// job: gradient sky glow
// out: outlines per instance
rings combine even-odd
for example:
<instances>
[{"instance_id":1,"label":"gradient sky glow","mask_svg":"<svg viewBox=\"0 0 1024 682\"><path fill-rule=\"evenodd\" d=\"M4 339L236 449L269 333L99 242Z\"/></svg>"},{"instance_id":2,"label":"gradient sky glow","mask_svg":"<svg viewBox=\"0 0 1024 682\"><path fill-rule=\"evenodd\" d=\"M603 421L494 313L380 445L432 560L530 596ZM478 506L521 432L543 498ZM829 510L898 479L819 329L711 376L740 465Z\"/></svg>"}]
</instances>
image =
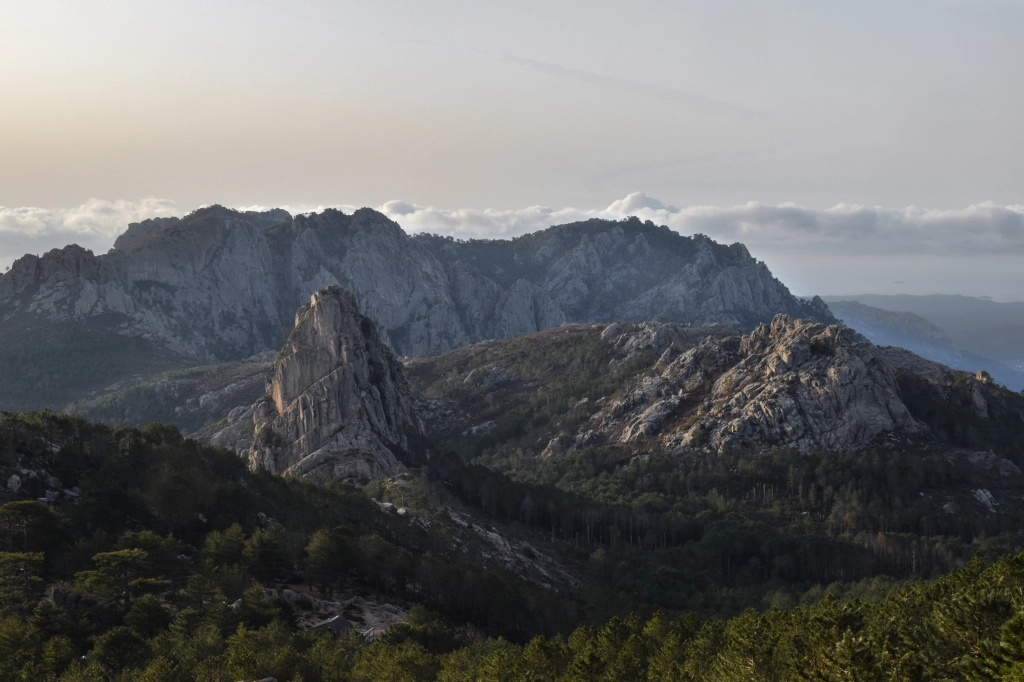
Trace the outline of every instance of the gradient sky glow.
<instances>
[{"instance_id":1,"label":"gradient sky glow","mask_svg":"<svg viewBox=\"0 0 1024 682\"><path fill-rule=\"evenodd\" d=\"M792 203L818 216L821 231L859 229L857 221L833 221L836 206L887 207L860 241L845 234L807 244L775 224L750 223L736 235L799 293L860 291L858 273L885 271L868 279L880 293L941 288L1023 301L1024 227L1024 1L977 0L629 2L340 2L260 0L8 2L0 26L0 207L0 268L19 255L77 239L103 249L109 227L26 222L26 207L79 208L98 198L133 218L181 212L212 202L233 206L384 205L393 199L445 211L523 211L532 206L600 212L638 190L686 213L676 229L692 228L692 207L713 207L728 218L750 203L780 209ZM915 206L945 217L932 240L933 221L905 229ZM895 243L907 245L908 278L901 276ZM1004 239L972 249L974 230ZM1005 212L959 224L987 204ZM904 237L871 239L899 222ZM910 248L914 233L928 248Z\"/></svg>"}]
</instances>

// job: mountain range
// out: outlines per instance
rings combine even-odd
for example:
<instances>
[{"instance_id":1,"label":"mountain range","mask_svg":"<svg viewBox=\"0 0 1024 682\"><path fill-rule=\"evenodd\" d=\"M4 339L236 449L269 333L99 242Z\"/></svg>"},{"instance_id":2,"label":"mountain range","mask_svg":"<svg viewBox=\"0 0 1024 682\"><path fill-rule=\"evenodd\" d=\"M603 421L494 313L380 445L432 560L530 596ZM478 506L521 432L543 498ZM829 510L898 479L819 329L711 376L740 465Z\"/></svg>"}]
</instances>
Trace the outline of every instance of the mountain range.
<instances>
[{"instance_id":1,"label":"mountain range","mask_svg":"<svg viewBox=\"0 0 1024 682\"><path fill-rule=\"evenodd\" d=\"M555 227L511 240L457 240L429 235L411 236L379 212L363 208L350 215L334 210L292 216L281 210L248 213L211 205L182 218L156 219L130 225L107 254L97 255L73 245L38 256L22 256L0 280L0 374L16 378L0 387L0 409L59 407L137 375L247 358L278 349L293 323L293 313L317 289L334 283L347 287L397 355L428 356L483 340L511 338L569 322L636 321L660 318L696 324L719 322L750 328L780 313L829 322L833 318L821 299L805 301L796 297L740 244L722 245L702 235L688 237L634 218L621 221L594 220Z\"/></svg>"}]
</instances>

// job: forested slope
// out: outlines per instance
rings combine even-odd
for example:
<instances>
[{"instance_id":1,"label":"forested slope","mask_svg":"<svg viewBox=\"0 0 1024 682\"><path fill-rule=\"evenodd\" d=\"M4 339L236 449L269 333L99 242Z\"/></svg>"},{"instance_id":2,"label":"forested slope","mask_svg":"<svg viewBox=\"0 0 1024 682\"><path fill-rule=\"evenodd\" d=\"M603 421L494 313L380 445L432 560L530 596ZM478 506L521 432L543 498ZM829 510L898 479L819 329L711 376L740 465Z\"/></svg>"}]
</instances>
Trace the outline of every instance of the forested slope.
<instances>
[{"instance_id":1,"label":"forested slope","mask_svg":"<svg viewBox=\"0 0 1024 682\"><path fill-rule=\"evenodd\" d=\"M658 613L594 621L586 587L575 595L555 593L495 568L478 569L452 552L439 522L426 528L403 515L385 512L366 495L402 495L416 510L443 503L443 492L426 481L398 488L383 483L365 492L346 486L322 486L246 471L235 454L181 440L174 428L112 429L46 413L6 415L0 421L0 453L7 466L23 472L25 485L5 492L0 517L0 678L13 680L166 681L264 679L321 682L395 680L787 680L800 679L971 680L1016 679L1024 667L1024 557L1006 557L989 566L976 558L946 577L900 585L876 581L807 591L787 609L748 610L732 618ZM371 643L359 633L342 638L307 627L324 604L353 589L363 596L344 616L358 623L355 605L388 600L408 610L402 623L391 625ZM45 487L58 487L58 495L46 504L30 498ZM630 559L612 542L603 555ZM41 601L45 587L53 598Z\"/></svg>"}]
</instances>

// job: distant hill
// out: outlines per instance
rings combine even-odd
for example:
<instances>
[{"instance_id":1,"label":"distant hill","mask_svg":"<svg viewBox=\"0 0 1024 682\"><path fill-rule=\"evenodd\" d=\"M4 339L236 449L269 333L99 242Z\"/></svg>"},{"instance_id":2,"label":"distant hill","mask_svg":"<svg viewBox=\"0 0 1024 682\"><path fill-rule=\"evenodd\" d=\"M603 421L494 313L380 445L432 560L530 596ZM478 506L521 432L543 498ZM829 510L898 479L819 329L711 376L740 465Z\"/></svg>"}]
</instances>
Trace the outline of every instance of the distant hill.
<instances>
[{"instance_id":1,"label":"distant hill","mask_svg":"<svg viewBox=\"0 0 1024 682\"><path fill-rule=\"evenodd\" d=\"M679 457L692 452L756 451L780 447L845 453L890 442L945 441L946 445L1001 452L1015 459L1023 455L1021 411L1024 397L973 373L955 370L899 348L875 346L844 326L810 322L781 315L747 334L725 326L693 326L654 322L632 325L570 325L515 340L479 344L436 357L411 360L406 366L414 392L422 399L421 416L433 436L470 459L500 443L493 456L501 461L536 455L542 460L568 452L600 447L653 448Z\"/></svg>"},{"instance_id":2,"label":"distant hill","mask_svg":"<svg viewBox=\"0 0 1024 682\"><path fill-rule=\"evenodd\" d=\"M986 369L999 381L1016 390L1024 390L1024 303L999 303L984 299L963 296L937 295L924 296L868 294L824 297L835 314L876 343L902 346L928 358L970 371ZM883 311L916 316L935 326L949 343L941 342L919 325L912 329L908 318L886 317ZM876 310L852 306L849 302L858 303Z\"/></svg>"},{"instance_id":3,"label":"distant hill","mask_svg":"<svg viewBox=\"0 0 1024 682\"><path fill-rule=\"evenodd\" d=\"M838 318L864 335L876 345L902 347L928 359L940 362L953 368L974 372L981 370L988 371L997 381L1014 390L1024 390L1024 372L1008 365L960 348L944 331L921 316L908 312L895 312L865 305L856 301L830 301L828 306Z\"/></svg>"}]
</instances>

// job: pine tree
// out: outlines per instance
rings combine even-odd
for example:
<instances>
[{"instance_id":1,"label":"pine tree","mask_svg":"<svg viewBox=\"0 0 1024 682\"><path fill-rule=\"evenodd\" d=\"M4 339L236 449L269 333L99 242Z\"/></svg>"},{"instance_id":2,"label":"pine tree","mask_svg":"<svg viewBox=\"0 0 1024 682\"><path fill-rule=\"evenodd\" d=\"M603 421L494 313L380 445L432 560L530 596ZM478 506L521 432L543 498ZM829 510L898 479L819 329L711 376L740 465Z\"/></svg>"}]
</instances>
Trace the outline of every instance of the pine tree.
<instances>
[{"instance_id":1,"label":"pine tree","mask_svg":"<svg viewBox=\"0 0 1024 682\"><path fill-rule=\"evenodd\" d=\"M12 552L0 552L0 605L11 611L24 614L31 610L42 596L43 584L42 574L44 555L40 553Z\"/></svg>"}]
</instances>

